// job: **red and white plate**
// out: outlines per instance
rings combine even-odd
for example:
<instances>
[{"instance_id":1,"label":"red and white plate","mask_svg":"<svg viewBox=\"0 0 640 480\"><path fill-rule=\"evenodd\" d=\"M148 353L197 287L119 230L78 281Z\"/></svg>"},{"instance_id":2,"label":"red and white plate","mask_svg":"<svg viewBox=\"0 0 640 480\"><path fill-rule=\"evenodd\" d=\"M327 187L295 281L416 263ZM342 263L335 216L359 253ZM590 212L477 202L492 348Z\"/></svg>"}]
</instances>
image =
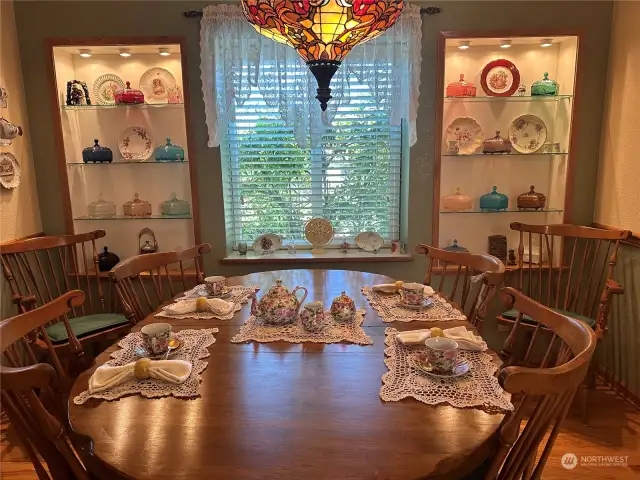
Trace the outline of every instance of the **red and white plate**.
<instances>
[{"instance_id":1,"label":"red and white plate","mask_svg":"<svg viewBox=\"0 0 640 480\"><path fill-rule=\"evenodd\" d=\"M488 63L484 68L481 74L481 85L485 93L489 96L512 96L517 90L520 85L520 75L519 71L511 61L504 59L498 59Z\"/></svg>"}]
</instances>

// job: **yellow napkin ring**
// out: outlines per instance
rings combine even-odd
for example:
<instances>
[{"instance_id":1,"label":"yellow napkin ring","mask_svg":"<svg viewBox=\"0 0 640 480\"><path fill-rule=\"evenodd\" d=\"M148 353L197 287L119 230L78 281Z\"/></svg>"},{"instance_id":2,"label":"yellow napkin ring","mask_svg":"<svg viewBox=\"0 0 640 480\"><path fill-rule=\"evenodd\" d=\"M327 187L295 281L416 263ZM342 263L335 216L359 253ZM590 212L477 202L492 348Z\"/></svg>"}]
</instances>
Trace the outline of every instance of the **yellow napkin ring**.
<instances>
[{"instance_id":1,"label":"yellow napkin ring","mask_svg":"<svg viewBox=\"0 0 640 480\"><path fill-rule=\"evenodd\" d=\"M150 377L149 372L149 368L151 360L148 358L141 358L136 361L134 367L134 376L139 380L145 380Z\"/></svg>"}]
</instances>

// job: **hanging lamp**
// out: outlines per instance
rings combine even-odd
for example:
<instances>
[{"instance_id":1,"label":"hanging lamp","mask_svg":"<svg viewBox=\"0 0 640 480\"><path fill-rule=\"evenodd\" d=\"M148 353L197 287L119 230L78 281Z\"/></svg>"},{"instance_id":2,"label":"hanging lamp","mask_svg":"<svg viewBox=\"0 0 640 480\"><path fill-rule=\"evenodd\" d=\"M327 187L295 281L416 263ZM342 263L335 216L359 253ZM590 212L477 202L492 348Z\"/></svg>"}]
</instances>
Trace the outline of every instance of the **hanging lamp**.
<instances>
[{"instance_id":1,"label":"hanging lamp","mask_svg":"<svg viewBox=\"0 0 640 480\"><path fill-rule=\"evenodd\" d=\"M273 40L293 47L306 62L318 82L317 97L324 112L327 107L327 103L331 98L330 82L342 61L354 46L377 37L394 24L398 18L404 6L404 0L242 0L242 9L246 18L259 33Z\"/></svg>"}]
</instances>

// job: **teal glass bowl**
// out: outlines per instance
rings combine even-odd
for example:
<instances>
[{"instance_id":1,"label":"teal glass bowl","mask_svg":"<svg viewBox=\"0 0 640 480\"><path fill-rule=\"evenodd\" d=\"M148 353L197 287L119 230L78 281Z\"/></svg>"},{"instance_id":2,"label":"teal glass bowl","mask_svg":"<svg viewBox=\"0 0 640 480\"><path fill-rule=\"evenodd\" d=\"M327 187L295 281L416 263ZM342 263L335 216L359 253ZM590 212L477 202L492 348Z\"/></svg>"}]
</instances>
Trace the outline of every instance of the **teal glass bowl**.
<instances>
[{"instance_id":1,"label":"teal glass bowl","mask_svg":"<svg viewBox=\"0 0 640 480\"><path fill-rule=\"evenodd\" d=\"M507 195L498 192L496 186L493 186L492 192L485 194L480 197L480 209L483 211L497 211L506 210L508 207L508 199Z\"/></svg>"}]
</instances>

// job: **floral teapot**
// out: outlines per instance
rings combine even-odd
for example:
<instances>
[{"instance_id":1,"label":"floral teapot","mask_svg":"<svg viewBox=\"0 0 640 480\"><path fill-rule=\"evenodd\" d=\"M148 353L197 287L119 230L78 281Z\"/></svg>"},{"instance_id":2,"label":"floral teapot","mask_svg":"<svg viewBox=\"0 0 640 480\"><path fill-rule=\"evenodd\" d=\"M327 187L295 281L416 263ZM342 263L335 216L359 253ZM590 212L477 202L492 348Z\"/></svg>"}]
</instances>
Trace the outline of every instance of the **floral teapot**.
<instances>
[{"instance_id":1,"label":"floral teapot","mask_svg":"<svg viewBox=\"0 0 640 480\"><path fill-rule=\"evenodd\" d=\"M297 320L301 306L307 296L308 290L304 287L296 286L291 292L283 286L281 280L277 280L275 285L258 301L254 293L251 308L251 314L266 323L277 324L283 324L290 323ZM304 290L304 295L300 301L296 296L297 290Z\"/></svg>"}]
</instances>

